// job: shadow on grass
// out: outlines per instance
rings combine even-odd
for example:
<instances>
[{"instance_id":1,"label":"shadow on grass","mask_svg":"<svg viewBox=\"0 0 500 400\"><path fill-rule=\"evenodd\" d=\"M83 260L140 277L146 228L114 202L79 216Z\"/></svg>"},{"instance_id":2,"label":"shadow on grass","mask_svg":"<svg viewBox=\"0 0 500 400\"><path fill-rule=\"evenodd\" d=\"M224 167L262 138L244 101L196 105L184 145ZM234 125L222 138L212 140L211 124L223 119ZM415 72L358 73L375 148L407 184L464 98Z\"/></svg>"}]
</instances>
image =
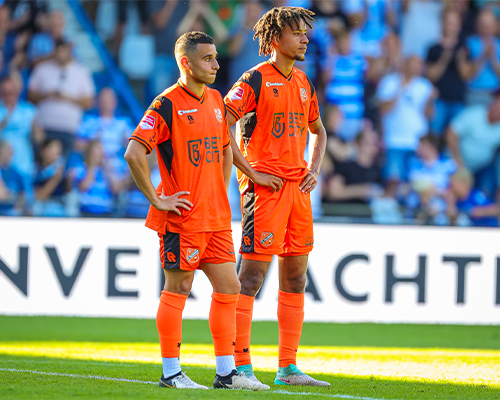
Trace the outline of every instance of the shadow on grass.
<instances>
[{"instance_id":1,"label":"shadow on grass","mask_svg":"<svg viewBox=\"0 0 500 400\"><path fill-rule=\"evenodd\" d=\"M156 384L161 374L161 365L154 364L88 361L41 357L18 357L0 354L0 397L13 399L28 398L66 399L71 397L112 399L123 398L157 399L163 389L158 388ZM263 399L286 399L293 395L303 398L313 397L338 398L405 399L500 399L500 388L486 385L471 385L444 383L432 383L390 379L349 377L330 374L313 374L317 378L328 381L332 384L332 388L287 387L273 385L274 373L259 371L258 376L263 382L272 386L270 392L189 391L175 391L175 399L214 399L218 398L243 399L258 396ZM193 380L211 387L215 373L214 369L186 365L184 369ZM96 376L144 381L146 383L100 380ZM56 374L75 374L83 377L60 376ZM43 372L48 374L36 374L29 371Z\"/></svg>"},{"instance_id":2,"label":"shadow on grass","mask_svg":"<svg viewBox=\"0 0 500 400\"><path fill-rule=\"evenodd\" d=\"M426 325L398 324L344 324L322 323L305 323L300 345L317 346L343 346L390 347L488 349L500 349L500 326ZM22 317L0 316L0 341L86 341L109 342L158 342L155 320L63 317ZM183 343L212 344L207 320L184 320L183 325ZM252 329L252 345L278 345L278 327L276 322L254 322Z\"/></svg>"}]
</instances>

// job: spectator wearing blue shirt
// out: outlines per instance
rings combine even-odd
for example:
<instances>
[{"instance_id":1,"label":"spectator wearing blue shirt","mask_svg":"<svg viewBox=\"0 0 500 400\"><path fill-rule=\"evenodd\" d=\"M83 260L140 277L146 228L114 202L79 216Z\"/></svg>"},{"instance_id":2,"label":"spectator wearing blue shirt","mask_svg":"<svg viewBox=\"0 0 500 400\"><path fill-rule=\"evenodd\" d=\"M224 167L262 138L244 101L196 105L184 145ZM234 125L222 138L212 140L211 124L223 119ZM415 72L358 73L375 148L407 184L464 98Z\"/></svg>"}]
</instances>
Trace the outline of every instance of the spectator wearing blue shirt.
<instances>
[{"instance_id":1,"label":"spectator wearing blue shirt","mask_svg":"<svg viewBox=\"0 0 500 400\"><path fill-rule=\"evenodd\" d=\"M99 107L99 115L85 115L76 136L76 142L75 146L78 151L83 154L90 141L99 140L102 146L106 160L116 171L122 170L126 163L123 157L128 140L133 130L128 118L116 116L117 100L116 95L113 89L106 87L101 90L98 101Z\"/></svg>"},{"instance_id":2,"label":"spectator wearing blue shirt","mask_svg":"<svg viewBox=\"0 0 500 400\"><path fill-rule=\"evenodd\" d=\"M79 192L80 210L81 216L90 217L111 217L115 211L115 201L116 195L125 187L126 181L117 179L110 167L105 162L103 149L99 140L95 140L89 143L85 153L85 162L73 171L74 181L77 186Z\"/></svg>"},{"instance_id":3,"label":"spectator wearing blue shirt","mask_svg":"<svg viewBox=\"0 0 500 400\"><path fill-rule=\"evenodd\" d=\"M482 227L498 227L499 223L500 207L483 192L473 188L474 184L474 179L471 173L462 167L457 173L452 176L450 188L448 195L448 212L454 224L459 225L470 225Z\"/></svg>"},{"instance_id":4,"label":"spectator wearing blue shirt","mask_svg":"<svg viewBox=\"0 0 500 400\"><path fill-rule=\"evenodd\" d=\"M326 82L325 89L325 99L328 104L337 108L340 113L340 122L336 129L337 135L345 141L350 142L354 140L361 130L364 113L364 75L367 68L367 63L361 55L352 52L350 44L350 36L347 31L343 31L336 36L335 52L332 52L328 57L323 70L324 81Z\"/></svg>"},{"instance_id":5,"label":"spectator wearing blue shirt","mask_svg":"<svg viewBox=\"0 0 500 400\"><path fill-rule=\"evenodd\" d=\"M470 67L467 96L466 100L468 105L479 104L489 104L492 99L491 94L495 91L500 88L500 40L496 37L497 31L497 22L494 14L488 7L480 11L477 18L477 32L479 33L468 38L466 42L471 62Z\"/></svg>"},{"instance_id":6,"label":"spectator wearing blue shirt","mask_svg":"<svg viewBox=\"0 0 500 400\"><path fill-rule=\"evenodd\" d=\"M13 166L28 179L32 179L35 170L34 157L34 145L41 143L45 135L43 131L36 122L36 108L31 104L25 101L19 99L22 84L20 78L13 75L10 75L3 78L0 82L0 139L8 142L12 148L14 155L12 161Z\"/></svg>"},{"instance_id":7,"label":"spectator wearing blue shirt","mask_svg":"<svg viewBox=\"0 0 500 400\"><path fill-rule=\"evenodd\" d=\"M483 191L490 197L499 198L497 192L500 185L500 171L498 151L500 144L500 90L494 94L494 100L489 106L483 105L475 105L466 108L451 121L446 137L447 145L458 165L466 168L474 174L475 187Z\"/></svg>"},{"instance_id":8,"label":"spectator wearing blue shirt","mask_svg":"<svg viewBox=\"0 0 500 400\"><path fill-rule=\"evenodd\" d=\"M405 200L406 206L406 216L416 218L427 224L431 224L444 225L449 223L449 219L445 217L446 205L445 194L449 187L451 175L456 172L457 168L455 161L439 154L439 145L440 141L438 137L432 134L428 134L420 139L420 145L417 151L417 157L411 160L409 168L409 181L411 189Z\"/></svg>"},{"instance_id":9,"label":"spectator wearing blue shirt","mask_svg":"<svg viewBox=\"0 0 500 400\"><path fill-rule=\"evenodd\" d=\"M27 186L28 183L11 163L13 152L11 147L7 142L0 140L0 215L19 216L23 214L23 209L31 209L30 205L25 203L32 198L32 195L33 188Z\"/></svg>"},{"instance_id":10,"label":"spectator wearing blue shirt","mask_svg":"<svg viewBox=\"0 0 500 400\"><path fill-rule=\"evenodd\" d=\"M68 176L65 173L65 162L62 156L62 145L60 141L51 139L46 139L40 147L40 162L37 167L34 184L36 199L33 212L34 216L59 217L66 216L64 200L64 195L68 192L69 186Z\"/></svg>"},{"instance_id":11,"label":"spectator wearing blue shirt","mask_svg":"<svg viewBox=\"0 0 500 400\"><path fill-rule=\"evenodd\" d=\"M430 81L434 83L439 92L439 96L435 104L435 112L431 122L431 126L434 133L441 135L448 124L464 107L466 87L466 81L468 76L469 66L467 59L467 51L460 39L461 21L461 15L458 10L448 8L443 11L442 16L442 36L439 42L430 47L427 54L427 76Z\"/></svg>"},{"instance_id":12,"label":"spectator wearing blue shirt","mask_svg":"<svg viewBox=\"0 0 500 400\"><path fill-rule=\"evenodd\" d=\"M64 15L60 10L55 10L47 14L40 16L39 21L41 31L32 35L27 51L27 56L32 68L34 67L39 63L47 60L53 55L55 48L55 44L57 40L64 39L65 22Z\"/></svg>"}]
</instances>

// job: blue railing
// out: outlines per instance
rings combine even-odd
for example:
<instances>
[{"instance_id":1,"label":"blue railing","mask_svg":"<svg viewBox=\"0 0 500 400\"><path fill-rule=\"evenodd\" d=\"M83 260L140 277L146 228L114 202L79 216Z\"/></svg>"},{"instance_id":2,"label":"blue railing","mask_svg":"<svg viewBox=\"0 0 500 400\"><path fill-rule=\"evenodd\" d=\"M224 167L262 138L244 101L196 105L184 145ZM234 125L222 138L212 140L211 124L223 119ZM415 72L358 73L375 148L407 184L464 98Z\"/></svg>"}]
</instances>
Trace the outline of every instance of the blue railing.
<instances>
[{"instance_id":1,"label":"blue railing","mask_svg":"<svg viewBox=\"0 0 500 400\"><path fill-rule=\"evenodd\" d=\"M142 118L144 111L144 107L140 103L132 89L124 73L119 68L92 23L89 19L85 11L78 0L68 0L68 3L72 9L79 23L89 36L101 59L110 76L110 86L112 86L120 97L121 96L124 102L130 110L132 118L136 124Z\"/></svg>"}]
</instances>

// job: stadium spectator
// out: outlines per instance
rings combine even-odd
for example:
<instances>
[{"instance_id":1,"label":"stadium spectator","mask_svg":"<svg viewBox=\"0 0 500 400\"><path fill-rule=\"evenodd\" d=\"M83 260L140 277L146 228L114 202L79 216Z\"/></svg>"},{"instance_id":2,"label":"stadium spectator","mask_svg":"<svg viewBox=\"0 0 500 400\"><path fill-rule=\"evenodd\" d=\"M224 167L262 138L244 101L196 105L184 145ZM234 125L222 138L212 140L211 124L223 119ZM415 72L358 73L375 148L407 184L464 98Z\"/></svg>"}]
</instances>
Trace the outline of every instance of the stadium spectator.
<instances>
[{"instance_id":1,"label":"stadium spectator","mask_svg":"<svg viewBox=\"0 0 500 400\"><path fill-rule=\"evenodd\" d=\"M41 31L34 34L31 37L27 51L28 60L33 68L34 67L41 62L50 59L53 55L55 48L56 41L64 39L64 31L66 25L64 15L61 10L55 10L40 18Z\"/></svg>"},{"instance_id":2,"label":"stadium spectator","mask_svg":"<svg viewBox=\"0 0 500 400\"><path fill-rule=\"evenodd\" d=\"M461 16L459 12L451 7L443 11L442 18L442 36L440 41L431 46L427 54L427 78L434 83L439 92L439 96L435 104L435 112L431 124L432 129L434 133L441 135L448 124L464 107L466 86L468 71L467 51L459 37L461 26Z\"/></svg>"},{"instance_id":3,"label":"stadium spectator","mask_svg":"<svg viewBox=\"0 0 500 400\"><path fill-rule=\"evenodd\" d=\"M64 200L64 196L68 191L70 182L65 170L65 162L62 156L62 144L59 140L46 139L40 147L40 161L38 165L34 180L34 187L36 200L33 209L34 216L59 217L66 216Z\"/></svg>"},{"instance_id":4,"label":"stadium spectator","mask_svg":"<svg viewBox=\"0 0 500 400\"><path fill-rule=\"evenodd\" d=\"M10 26L11 30L19 33L24 32L30 33L39 29L38 22L40 15L45 14L48 8L47 1L43 0L32 1L30 0L7 0L3 3L9 8L12 18Z\"/></svg>"},{"instance_id":5,"label":"stadium spectator","mask_svg":"<svg viewBox=\"0 0 500 400\"><path fill-rule=\"evenodd\" d=\"M120 0L116 1L117 7L117 23L113 37L110 43L110 49L114 54L118 54L121 44L127 22L130 6L136 7L137 12L139 19L142 33L149 33L150 30L148 24L149 20L148 7L148 2L143 0Z\"/></svg>"},{"instance_id":6,"label":"stadium spectator","mask_svg":"<svg viewBox=\"0 0 500 400\"><path fill-rule=\"evenodd\" d=\"M447 144L457 164L466 168L474 174L475 182L475 187L485 192L488 196L495 197L500 177L500 172L495 160L500 142L500 91L495 93L493 102L489 106L483 105L477 105L468 107L455 117L450 124L446 137Z\"/></svg>"},{"instance_id":7,"label":"stadium spectator","mask_svg":"<svg viewBox=\"0 0 500 400\"><path fill-rule=\"evenodd\" d=\"M356 137L355 144L357 152L356 160L335 163L335 172L334 176L325 182L323 193L324 200L328 201L345 202L368 203L372 198L377 197L383 193L380 169L376 162L380 147L378 135L372 129L365 129Z\"/></svg>"},{"instance_id":8,"label":"stadium spectator","mask_svg":"<svg viewBox=\"0 0 500 400\"><path fill-rule=\"evenodd\" d=\"M79 191L80 209L80 215L87 217L111 217L115 211L115 197L120 191L124 189L126 182L117 178L109 166L105 162L103 149L99 140L94 140L88 144L85 154L85 160L83 164L73 170L73 180Z\"/></svg>"},{"instance_id":9,"label":"stadium spectator","mask_svg":"<svg viewBox=\"0 0 500 400\"><path fill-rule=\"evenodd\" d=\"M11 30L10 25L10 11L8 7L3 4L0 8L0 46L2 50L3 58L5 64L8 65L10 61L11 61L15 54L15 44L16 36L15 32Z\"/></svg>"},{"instance_id":10,"label":"stadium spectator","mask_svg":"<svg viewBox=\"0 0 500 400\"><path fill-rule=\"evenodd\" d=\"M60 140L63 145L63 154L66 159L74 147L75 135L81 123L83 112L91 107L95 90L93 81L87 68L72 59L72 44L64 40L59 39L56 43L54 59L40 63L34 70L29 81L29 99L37 105L40 125L45 129L48 138Z\"/></svg>"},{"instance_id":11,"label":"stadium spectator","mask_svg":"<svg viewBox=\"0 0 500 400\"><path fill-rule=\"evenodd\" d=\"M446 203L444 195L448 189L451 175L456 172L457 168L455 161L439 154L439 148L440 141L438 137L432 134L428 134L420 139L420 145L417 151L417 157L411 160L409 170L409 174L410 192L406 199L406 215L414 217L427 224L431 224L444 225L449 223L448 219L445 215Z\"/></svg>"},{"instance_id":12,"label":"stadium spectator","mask_svg":"<svg viewBox=\"0 0 500 400\"><path fill-rule=\"evenodd\" d=\"M0 140L0 215L19 216L23 214L23 209L25 208L29 209L31 204L25 204L32 199L33 186L27 186L29 183L17 170L11 163L13 152L11 147L7 142Z\"/></svg>"},{"instance_id":13,"label":"stadium spectator","mask_svg":"<svg viewBox=\"0 0 500 400\"><path fill-rule=\"evenodd\" d=\"M386 75L379 83L376 96L380 103L380 111L382 115L383 139L387 150L386 159L386 170L384 174L387 180L391 182L405 181L408 176L408 162L414 156L419 144L419 140L428 130L428 117L432 112L432 108L435 92L431 83L425 78L420 75L422 71L422 60L414 55L404 61L402 71Z\"/></svg>"},{"instance_id":14,"label":"stadium spectator","mask_svg":"<svg viewBox=\"0 0 500 400\"><path fill-rule=\"evenodd\" d=\"M361 131L364 112L364 75L368 65L362 56L351 51L350 35L346 30L336 36L335 49L328 56L323 68L323 81L326 82L325 87L325 99L328 105L336 107L340 113L340 122L336 128L336 134L346 142L352 141Z\"/></svg>"},{"instance_id":15,"label":"stadium spectator","mask_svg":"<svg viewBox=\"0 0 500 400\"><path fill-rule=\"evenodd\" d=\"M10 75L3 78L0 82L0 96L1 100L0 109L0 139L9 143L14 153L12 161L12 165L26 179L32 183L32 178L35 168L34 146L38 145L44 138L44 132L38 125L36 118L37 114L36 108L31 104L25 101L19 99L22 85L20 75Z\"/></svg>"},{"instance_id":16,"label":"stadium spectator","mask_svg":"<svg viewBox=\"0 0 500 400\"><path fill-rule=\"evenodd\" d=\"M402 53L406 57L415 55L424 60L428 48L434 43L438 41L441 33L441 21L440 17L443 7L443 2L436 0L407 0L402 3L403 7L403 14L401 24L401 33Z\"/></svg>"},{"instance_id":17,"label":"stadium spectator","mask_svg":"<svg viewBox=\"0 0 500 400\"><path fill-rule=\"evenodd\" d=\"M263 4L259 1L253 1L249 0L238 6L237 15L237 20L234 24L230 33L229 48L229 53L231 57L229 77L229 82L234 82L238 80L242 73L251 68L255 65L266 60L264 57L259 56L259 46L258 41L253 41L253 28L264 12Z\"/></svg>"},{"instance_id":18,"label":"stadium spectator","mask_svg":"<svg viewBox=\"0 0 500 400\"><path fill-rule=\"evenodd\" d=\"M158 1L148 0L148 14L151 21L153 35L155 39L156 47L156 56L155 61L154 74L151 79L151 92L149 97L153 98L156 93L160 93L166 88L172 85L178 79L179 75L174 55L175 38L179 36L178 28L181 21L187 13L189 9L189 5L187 1L170 0Z\"/></svg>"},{"instance_id":19,"label":"stadium spectator","mask_svg":"<svg viewBox=\"0 0 500 400\"><path fill-rule=\"evenodd\" d=\"M474 189L474 179L471 173L463 167L452 176L450 188L447 198L448 202L448 213L453 225L469 225L485 227L499 227L499 221L500 207L483 192L478 189Z\"/></svg>"},{"instance_id":20,"label":"stadium spectator","mask_svg":"<svg viewBox=\"0 0 500 400\"><path fill-rule=\"evenodd\" d=\"M111 164L115 170L115 168L127 167L123 157L128 140L132 130L129 119L124 117L120 117L116 116L117 100L115 91L107 86L100 91L98 100L99 114L85 116L77 133L75 147L79 152L84 153L87 145L90 141L97 140L101 142L105 157Z\"/></svg>"},{"instance_id":21,"label":"stadium spectator","mask_svg":"<svg viewBox=\"0 0 500 400\"><path fill-rule=\"evenodd\" d=\"M500 40L496 37L498 26L495 15L489 8L484 8L479 13L477 19L477 32L479 33L468 38L466 42L469 53L471 59L467 95L466 100L468 105L479 104L489 104L492 99L492 93L500 87Z\"/></svg>"}]
</instances>

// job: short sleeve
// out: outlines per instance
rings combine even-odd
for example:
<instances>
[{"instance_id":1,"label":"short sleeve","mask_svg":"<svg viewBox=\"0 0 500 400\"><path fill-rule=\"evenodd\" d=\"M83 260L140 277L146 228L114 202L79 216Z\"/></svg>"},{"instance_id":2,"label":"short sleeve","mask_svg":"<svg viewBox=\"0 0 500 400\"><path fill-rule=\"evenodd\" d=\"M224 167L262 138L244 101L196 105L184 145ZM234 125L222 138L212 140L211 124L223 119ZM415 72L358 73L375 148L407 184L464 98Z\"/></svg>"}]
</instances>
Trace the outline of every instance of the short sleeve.
<instances>
[{"instance_id":1,"label":"short sleeve","mask_svg":"<svg viewBox=\"0 0 500 400\"><path fill-rule=\"evenodd\" d=\"M253 71L245 72L242 76L233 86L224 99L224 101L228 111L238 120L242 118L247 113L255 109L257 105L260 94L260 92L262 81L262 76L260 72L254 69Z\"/></svg>"},{"instance_id":2,"label":"short sleeve","mask_svg":"<svg viewBox=\"0 0 500 400\"><path fill-rule=\"evenodd\" d=\"M377 88L376 97L379 101L383 102L390 101L394 99L398 91L399 86L397 80L394 75L387 75L381 80Z\"/></svg>"},{"instance_id":3,"label":"short sleeve","mask_svg":"<svg viewBox=\"0 0 500 400\"><path fill-rule=\"evenodd\" d=\"M319 119L320 115L319 107L318 103L317 94L315 90L311 95L311 100L309 110L308 123L311 124L315 122Z\"/></svg>"},{"instance_id":4,"label":"short sleeve","mask_svg":"<svg viewBox=\"0 0 500 400\"><path fill-rule=\"evenodd\" d=\"M144 145L147 149L147 154L149 154L158 144L170 139L172 122L172 103L167 97L159 96L153 100L153 101L141 120L139 124L133 132L129 140L135 140Z\"/></svg>"},{"instance_id":5,"label":"short sleeve","mask_svg":"<svg viewBox=\"0 0 500 400\"><path fill-rule=\"evenodd\" d=\"M450 124L451 127L458 137L466 136L475 120L474 115L474 108L470 109L466 109L461 112L454 118L452 120Z\"/></svg>"}]
</instances>

